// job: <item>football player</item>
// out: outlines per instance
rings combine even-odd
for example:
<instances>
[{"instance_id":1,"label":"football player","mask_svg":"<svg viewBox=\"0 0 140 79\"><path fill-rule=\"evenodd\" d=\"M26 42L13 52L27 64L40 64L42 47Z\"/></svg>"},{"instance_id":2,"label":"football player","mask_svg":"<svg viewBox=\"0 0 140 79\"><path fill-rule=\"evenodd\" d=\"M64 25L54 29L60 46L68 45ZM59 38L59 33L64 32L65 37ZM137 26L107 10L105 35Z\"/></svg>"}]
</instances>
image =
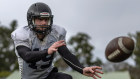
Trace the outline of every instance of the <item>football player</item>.
<instances>
[{"instance_id":1,"label":"football player","mask_svg":"<svg viewBox=\"0 0 140 79\"><path fill-rule=\"evenodd\" d=\"M27 16L28 26L20 27L14 31L12 32L11 36L14 42L15 48L15 52L18 58L19 67L22 79L72 79L72 76L71 76L67 74L58 72L57 68L53 66L53 64L52 62L55 57L55 52L58 51L58 52L66 63L73 69L84 75L92 77L95 79L99 77L100 78L99 74L103 74L103 72L101 70L102 68L98 66L88 67L84 67L82 66L74 55L70 53L69 49L67 47L65 42L66 30L62 27L53 24L53 16L51 10L47 4L39 2L38 2L31 5L27 12Z\"/></svg>"}]
</instances>

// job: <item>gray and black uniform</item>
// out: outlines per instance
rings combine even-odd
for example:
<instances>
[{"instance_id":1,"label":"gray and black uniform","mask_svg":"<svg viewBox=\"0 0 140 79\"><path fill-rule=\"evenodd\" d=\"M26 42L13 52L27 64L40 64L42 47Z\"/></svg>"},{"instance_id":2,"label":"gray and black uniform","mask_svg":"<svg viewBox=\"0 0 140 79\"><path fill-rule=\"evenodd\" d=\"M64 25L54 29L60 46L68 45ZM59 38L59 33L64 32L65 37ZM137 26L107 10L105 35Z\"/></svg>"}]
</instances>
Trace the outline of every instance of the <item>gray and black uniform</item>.
<instances>
[{"instance_id":1,"label":"gray and black uniform","mask_svg":"<svg viewBox=\"0 0 140 79\"><path fill-rule=\"evenodd\" d=\"M40 41L37 37L34 31L31 30L28 26L22 27L21 27L17 29L13 32L12 32L11 36L14 41L15 47L15 52L18 58L19 67L22 79L50 79L51 75L51 74L55 75L52 73L51 73L54 69L53 63L52 62L54 58L54 53L50 55L48 55L47 51L50 46L54 43L60 40L65 40L66 32L66 30L65 29L61 27L56 25L52 25L52 32L47 35L46 36L43 40L44 41ZM62 46L58 48L58 52L67 64L75 70L81 73L83 73L83 71L82 69L84 68L79 62L75 56L69 52L68 48L66 46Z\"/></svg>"}]
</instances>

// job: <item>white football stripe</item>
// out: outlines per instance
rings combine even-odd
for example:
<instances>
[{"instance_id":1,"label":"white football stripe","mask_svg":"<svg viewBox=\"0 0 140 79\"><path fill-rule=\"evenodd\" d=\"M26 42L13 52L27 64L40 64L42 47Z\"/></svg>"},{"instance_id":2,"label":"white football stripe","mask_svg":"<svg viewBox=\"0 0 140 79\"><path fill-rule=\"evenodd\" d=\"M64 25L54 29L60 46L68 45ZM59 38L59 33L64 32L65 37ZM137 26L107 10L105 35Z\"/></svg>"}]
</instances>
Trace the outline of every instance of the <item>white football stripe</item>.
<instances>
[{"instance_id":1,"label":"white football stripe","mask_svg":"<svg viewBox=\"0 0 140 79\"><path fill-rule=\"evenodd\" d=\"M123 41L123 38L119 38L118 40L118 44L120 48L124 53L129 54L133 51L128 49L123 45L122 39Z\"/></svg>"},{"instance_id":2,"label":"white football stripe","mask_svg":"<svg viewBox=\"0 0 140 79\"><path fill-rule=\"evenodd\" d=\"M112 59L119 55L120 51L121 50L116 49L118 50L116 50L109 55L108 58L109 59L111 60Z\"/></svg>"}]
</instances>

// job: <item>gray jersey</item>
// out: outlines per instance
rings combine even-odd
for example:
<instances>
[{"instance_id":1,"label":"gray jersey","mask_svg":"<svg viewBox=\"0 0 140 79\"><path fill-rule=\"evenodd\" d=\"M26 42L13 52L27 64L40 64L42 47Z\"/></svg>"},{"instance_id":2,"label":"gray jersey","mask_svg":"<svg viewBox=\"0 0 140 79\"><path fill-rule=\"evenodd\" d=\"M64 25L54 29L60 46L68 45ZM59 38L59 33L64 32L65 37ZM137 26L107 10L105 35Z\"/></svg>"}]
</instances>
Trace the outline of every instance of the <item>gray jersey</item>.
<instances>
[{"instance_id":1,"label":"gray jersey","mask_svg":"<svg viewBox=\"0 0 140 79\"><path fill-rule=\"evenodd\" d=\"M59 40L65 40L65 37L66 33L65 29L59 26L55 25L54 26L53 24L51 33L46 36L43 41L40 41L37 37L35 33L31 30L30 29L28 26L22 27L21 27L17 29L13 32L12 32L11 36L14 41L15 47L15 49L17 46L21 45L25 46L29 48L33 51L38 51L43 50L48 48L55 42ZM19 67L22 79L42 79L46 78L51 71L53 67L53 66L52 62L54 57L53 53L52 55L48 55L45 57L47 58L34 63L28 63L23 60L18 54L16 49L15 50L15 52L18 58Z\"/></svg>"}]
</instances>

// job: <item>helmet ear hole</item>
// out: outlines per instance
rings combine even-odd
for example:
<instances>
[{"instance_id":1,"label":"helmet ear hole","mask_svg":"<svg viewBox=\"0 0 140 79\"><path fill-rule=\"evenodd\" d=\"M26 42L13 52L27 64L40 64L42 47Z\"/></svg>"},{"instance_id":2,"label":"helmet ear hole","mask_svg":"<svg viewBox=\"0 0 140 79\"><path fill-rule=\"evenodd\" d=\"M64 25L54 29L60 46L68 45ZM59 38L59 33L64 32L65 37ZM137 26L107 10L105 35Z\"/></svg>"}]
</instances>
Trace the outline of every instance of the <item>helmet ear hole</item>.
<instances>
[{"instance_id":1,"label":"helmet ear hole","mask_svg":"<svg viewBox=\"0 0 140 79\"><path fill-rule=\"evenodd\" d=\"M32 22L34 26L35 24L35 19L33 17Z\"/></svg>"},{"instance_id":2,"label":"helmet ear hole","mask_svg":"<svg viewBox=\"0 0 140 79\"><path fill-rule=\"evenodd\" d=\"M35 5L36 7L36 4Z\"/></svg>"}]
</instances>

